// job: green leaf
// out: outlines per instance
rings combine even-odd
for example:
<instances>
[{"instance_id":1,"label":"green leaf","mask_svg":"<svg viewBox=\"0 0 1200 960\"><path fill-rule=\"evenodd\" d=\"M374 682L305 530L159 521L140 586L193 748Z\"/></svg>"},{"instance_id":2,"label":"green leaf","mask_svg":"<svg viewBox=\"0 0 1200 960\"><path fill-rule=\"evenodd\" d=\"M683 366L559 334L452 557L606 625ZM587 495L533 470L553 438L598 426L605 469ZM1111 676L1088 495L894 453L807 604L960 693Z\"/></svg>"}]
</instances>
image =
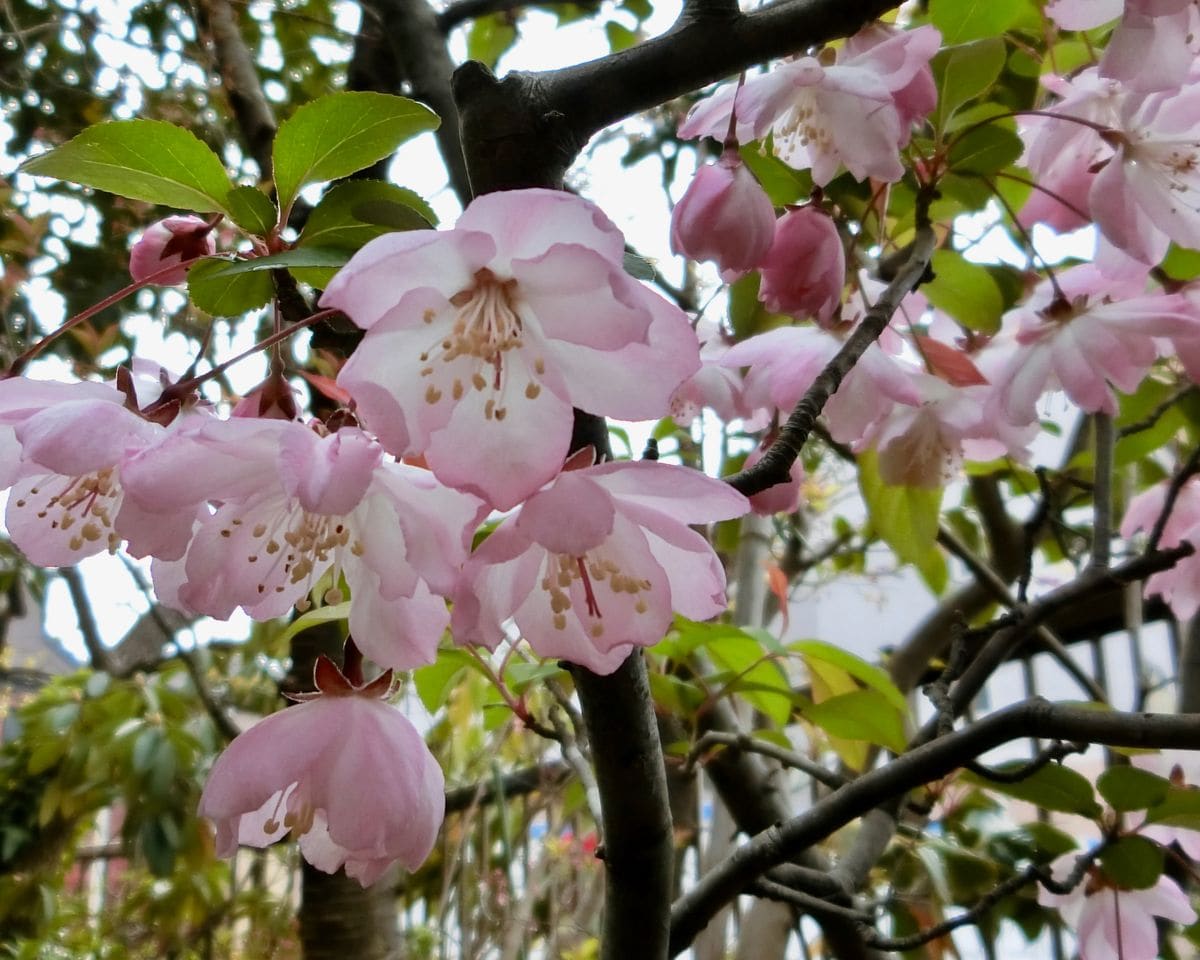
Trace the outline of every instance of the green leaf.
<instances>
[{"instance_id":1,"label":"green leaf","mask_svg":"<svg viewBox=\"0 0 1200 960\"><path fill-rule=\"evenodd\" d=\"M908 705L904 696L885 672L878 667L837 646L817 640L804 640L788 644L787 649L800 654L807 663L818 660L833 664L866 686L879 691L900 713L907 713Z\"/></svg>"},{"instance_id":2,"label":"green leaf","mask_svg":"<svg viewBox=\"0 0 1200 960\"><path fill-rule=\"evenodd\" d=\"M212 272L211 279L225 279L251 273L261 273L280 268L299 268L314 267L339 268L347 262L350 256L350 251L337 248L308 246L295 248L266 256L235 260L216 258L204 263L215 262L223 265L219 269Z\"/></svg>"},{"instance_id":3,"label":"green leaf","mask_svg":"<svg viewBox=\"0 0 1200 960\"><path fill-rule=\"evenodd\" d=\"M493 70L500 57L512 47L517 38L517 31L511 20L511 16L503 13L498 13L476 19L472 25L467 38L467 59L480 61Z\"/></svg>"},{"instance_id":4,"label":"green leaf","mask_svg":"<svg viewBox=\"0 0 1200 960\"><path fill-rule=\"evenodd\" d=\"M566 677L566 672L557 661L552 661L537 663L517 661L509 663L505 671L505 681L513 693L519 695L536 683L552 677Z\"/></svg>"},{"instance_id":5,"label":"green leaf","mask_svg":"<svg viewBox=\"0 0 1200 960\"><path fill-rule=\"evenodd\" d=\"M999 76L1005 64L1006 48L1004 41L997 37L989 37L969 43L944 48L930 61L938 93L937 107L934 116L935 129L944 130L948 120L962 105L989 89Z\"/></svg>"},{"instance_id":6,"label":"green leaf","mask_svg":"<svg viewBox=\"0 0 1200 960\"><path fill-rule=\"evenodd\" d=\"M768 657L769 651L764 648L760 640L734 628L736 632L720 637L712 637L704 646L711 660L719 667L735 675L737 679L731 681L730 689L738 692L749 704L769 717L781 728L790 719L793 699L791 685L778 663Z\"/></svg>"},{"instance_id":7,"label":"green leaf","mask_svg":"<svg viewBox=\"0 0 1200 960\"><path fill-rule=\"evenodd\" d=\"M636 45L639 39L638 33L615 21L608 21L604 26L611 53L616 53Z\"/></svg>"},{"instance_id":8,"label":"green leaf","mask_svg":"<svg viewBox=\"0 0 1200 960\"><path fill-rule=\"evenodd\" d=\"M466 651L454 648L439 649L437 659L433 664L415 669L412 673L412 678L419 697L429 713L436 713L439 708L445 705L450 691L456 684L465 671L469 669L478 669L478 664Z\"/></svg>"},{"instance_id":9,"label":"green leaf","mask_svg":"<svg viewBox=\"0 0 1200 960\"><path fill-rule=\"evenodd\" d=\"M958 44L1003 33L1017 22L1023 12L1021 0L929 0L929 19L942 33L943 43L950 45Z\"/></svg>"},{"instance_id":10,"label":"green leaf","mask_svg":"<svg viewBox=\"0 0 1200 960\"><path fill-rule=\"evenodd\" d=\"M872 529L888 544L901 562L914 564L932 590L941 593L949 577L945 562L936 541L943 489L929 489L885 484L879 472L877 452L867 449L858 456L859 485L869 514Z\"/></svg>"},{"instance_id":11,"label":"green leaf","mask_svg":"<svg viewBox=\"0 0 1200 960\"><path fill-rule=\"evenodd\" d=\"M845 739L863 741L885 747L898 753L905 749L906 740L902 713L879 691L871 689L861 689L832 697L820 703L805 705L801 711L806 719L833 736Z\"/></svg>"},{"instance_id":12,"label":"green leaf","mask_svg":"<svg viewBox=\"0 0 1200 960\"><path fill-rule=\"evenodd\" d=\"M287 644L294 636L316 625L335 621L348 620L352 601L348 600L338 604L325 605L311 609L292 621L275 641L282 647Z\"/></svg>"},{"instance_id":13,"label":"green leaf","mask_svg":"<svg viewBox=\"0 0 1200 960\"><path fill-rule=\"evenodd\" d=\"M1147 809L1160 803L1165 799L1170 786L1169 781L1150 772L1131 766L1115 766L1104 771L1097 780L1097 790L1113 809L1121 812Z\"/></svg>"},{"instance_id":14,"label":"green leaf","mask_svg":"<svg viewBox=\"0 0 1200 960\"><path fill-rule=\"evenodd\" d=\"M740 154L746 166L760 182L774 206L780 207L805 201L810 197L813 187L811 175L808 171L796 171L762 146L748 144L741 147Z\"/></svg>"},{"instance_id":15,"label":"green leaf","mask_svg":"<svg viewBox=\"0 0 1200 960\"><path fill-rule=\"evenodd\" d=\"M655 264L650 260L640 255L627 250L623 255L623 268L626 273L635 278L641 280L652 281L656 274Z\"/></svg>"},{"instance_id":16,"label":"green leaf","mask_svg":"<svg viewBox=\"0 0 1200 960\"><path fill-rule=\"evenodd\" d=\"M958 173L970 173L982 175L992 174L1014 163L1022 154L1024 147L1013 126L1010 117L1003 120L996 120L969 130L955 140L949 151L948 160L950 169Z\"/></svg>"},{"instance_id":17,"label":"green leaf","mask_svg":"<svg viewBox=\"0 0 1200 960\"><path fill-rule=\"evenodd\" d=\"M1165 850L1158 844L1142 836L1125 836L1104 848L1099 857L1100 864L1105 874L1121 889L1145 889L1154 885L1162 874Z\"/></svg>"},{"instance_id":18,"label":"green leaf","mask_svg":"<svg viewBox=\"0 0 1200 960\"><path fill-rule=\"evenodd\" d=\"M268 197L255 187L249 186L238 186L227 195L226 201L230 219L239 226L258 236L266 236L274 227L278 216L274 205Z\"/></svg>"},{"instance_id":19,"label":"green leaf","mask_svg":"<svg viewBox=\"0 0 1200 960\"><path fill-rule=\"evenodd\" d=\"M246 272L231 276L220 272L235 264L220 258L201 260L188 269L187 280L189 297L197 307L214 316L225 317L237 316L266 305L275 294L270 274L262 272Z\"/></svg>"},{"instance_id":20,"label":"green leaf","mask_svg":"<svg viewBox=\"0 0 1200 960\"><path fill-rule=\"evenodd\" d=\"M1172 786L1163 801L1148 810L1146 818L1147 823L1157 823L1194 830L1200 830L1200 789L1192 787L1176 787Z\"/></svg>"},{"instance_id":21,"label":"green leaf","mask_svg":"<svg viewBox=\"0 0 1200 960\"><path fill-rule=\"evenodd\" d=\"M985 333L998 332L1003 311L1003 298L996 281L985 267L967 261L957 252L942 248L934 253L931 266L935 276L933 281L923 286L921 290L934 306L944 311L967 328Z\"/></svg>"},{"instance_id":22,"label":"green leaf","mask_svg":"<svg viewBox=\"0 0 1200 960\"><path fill-rule=\"evenodd\" d=\"M649 674L649 684L651 696L656 706L672 714L682 717L690 717L706 700L704 691L694 684L674 675L654 672Z\"/></svg>"},{"instance_id":23,"label":"green leaf","mask_svg":"<svg viewBox=\"0 0 1200 960\"><path fill-rule=\"evenodd\" d=\"M1200 250L1193 250L1172 244L1169 248L1166 256L1161 265L1162 270L1172 279L1186 282L1197 278L1200 274Z\"/></svg>"},{"instance_id":24,"label":"green leaf","mask_svg":"<svg viewBox=\"0 0 1200 960\"><path fill-rule=\"evenodd\" d=\"M20 168L22 172L70 181L128 198L199 212L227 212L227 197L233 186L219 157L188 130L163 121L137 119L107 122L88 127L76 137L53 150L27 160Z\"/></svg>"},{"instance_id":25,"label":"green leaf","mask_svg":"<svg viewBox=\"0 0 1200 960\"><path fill-rule=\"evenodd\" d=\"M370 165L394 152L405 141L416 134L437 128L439 120L430 109L410 99L376 92L343 91L321 97L301 107L279 127L273 147L273 163L275 183L281 209L288 209L303 186L309 183L338 179Z\"/></svg>"},{"instance_id":26,"label":"green leaf","mask_svg":"<svg viewBox=\"0 0 1200 960\"><path fill-rule=\"evenodd\" d=\"M1017 798L1048 810L1076 814L1091 818L1097 818L1102 811L1096 800L1092 783L1084 776L1062 765L1051 763L1039 769L1026 778L1014 783L997 782L968 772L961 775L964 780L985 788L990 791ZM1007 772L1021 768L1028 761L1012 761L998 766L998 772Z\"/></svg>"}]
</instances>

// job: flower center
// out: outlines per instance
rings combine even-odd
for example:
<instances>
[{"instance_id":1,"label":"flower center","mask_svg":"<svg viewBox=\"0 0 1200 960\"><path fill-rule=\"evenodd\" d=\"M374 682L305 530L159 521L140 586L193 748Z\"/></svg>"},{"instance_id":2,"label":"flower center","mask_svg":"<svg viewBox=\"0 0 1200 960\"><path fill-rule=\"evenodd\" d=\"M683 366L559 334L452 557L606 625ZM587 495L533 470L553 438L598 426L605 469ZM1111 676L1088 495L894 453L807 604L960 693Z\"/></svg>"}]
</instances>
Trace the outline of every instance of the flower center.
<instances>
[{"instance_id":1,"label":"flower center","mask_svg":"<svg viewBox=\"0 0 1200 960\"><path fill-rule=\"evenodd\" d=\"M112 526L112 518L118 511L123 494L113 466L92 473L70 478L59 476L45 478L49 482L56 479L67 479L65 487L49 496L38 509L42 496L49 492L41 485L31 487L26 497L15 500L14 506L18 509L35 509L38 520L49 520L52 529L70 533L68 544L72 551L81 550L85 543L103 541L110 552L115 552L121 539Z\"/></svg>"},{"instance_id":2,"label":"flower center","mask_svg":"<svg viewBox=\"0 0 1200 960\"><path fill-rule=\"evenodd\" d=\"M606 582L613 595L628 594L635 598L633 606L636 613L641 614L648 610L647 601L640 594L651 589L651 581L629 575L616 563L594 550L585 556L553 555L548 562L548 569L540 582L541 589L548 594L555 630L566 629L566 611L574 606L571 594L572 587L578 581L583 590L586 616L592 620L588 630L593 637L603 636L602 613L594 584Z\"/></svg>"}]
</instances>

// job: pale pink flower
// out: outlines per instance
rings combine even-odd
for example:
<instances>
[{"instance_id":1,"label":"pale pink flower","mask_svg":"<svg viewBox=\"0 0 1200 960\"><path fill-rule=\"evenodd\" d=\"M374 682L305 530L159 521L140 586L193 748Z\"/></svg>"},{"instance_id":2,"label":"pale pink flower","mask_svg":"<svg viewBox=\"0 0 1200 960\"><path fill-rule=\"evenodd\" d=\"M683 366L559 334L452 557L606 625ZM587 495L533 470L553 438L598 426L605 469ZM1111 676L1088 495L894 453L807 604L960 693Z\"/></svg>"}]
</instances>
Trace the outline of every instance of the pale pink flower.
<instances>
[{"instance_id":1,"label":"pale pink flower","mask_svg":"<svg viewBox=\"0 0 1200 960\"><path fill-rule=\"evenodd\" d=\"M736 371L721 365L721 360L730 347L720 330L702 319L697 328L698 335L707 336L701 347L701 368L676 389L671 399L670 415L679 426L689 426L705 407L711 408L722 420L749 419L752 413L743 400L743 384L740 376Z\"/></svg>"},{"instance_id":2,"label":"pale pink flower","mask_svg":"<svg viewBox=\"0 0 1200 960\"><path fill-rule=\"evenodd\" d=\"M153 224L145 230L130 252L129 271L134 281L142 281L170 265L215 253L216 247L212 226L199 217L186 215L168 217ZM186 281L187 267L182 267L154 279L153 284L167 286L180 284Z\"/></svg>"},{"instance_id":3,"label":"pale pink flower","mask_svg":"<svg viewBox=\"0 0 1200 960\"><path fill-rule=\"evenodd\" d=\"M1045 14L1056 23L1060 29L1077 31L1091 29L1114 20L1121 15L1125 5L1125 0L1050 0L1045 7Z\"/></svg>"},{"instance_id":4,"label":"pale pink flower","mask_svg":"<svg viewBox=\"0 0 1200 960\"><path fill-rule=\"evenodd\" d=\"M1146 596L1160 595L1180 620L1190 619L1200 608L1200 552L1180 559L1169 569L1152 574L1146 581L1144 592ZM1180 490L1164 529L1160 545L1164 549L1174 547L1185 541L1200 549L1200 481L1192 477ZM1165 505L1168 484L1164 482L1138 494L1130 502L1120 528L1121 536L1128 538L1139 530L1148 532L1153 529Z\"/></svg>"},{"instance_id":5,"label":"pale pink flower","mask_svg":"<svg viewBox=\"0 0 1200 960\"><path fill-rule=\"evenodd\" d=\"M330 874L341 868L365 887L373 883L396 862L413 872L429 857L444 815L444 775L418 732L399 710L384 702L391 685L391 671L369 684L355 689L329 660L321 656L314 671L319 694L265 718L234 739L214 764L200 800L199 813L216 824L216 853L225 858L233 855L239 844L263 848L289 834L298 837L301 854L315 867Z\"/></svg>"},{"instance_id":6,"label":"pale pink flower","mask_svg":"<svg viewBox=\"0 0 1200 960\"><path fill-rule=\"evenodd\" d=\"M12 486L4 518L12 540L32 562L44 566L68 566L100 551L115 551L123 539L134 556L181 554L191 526L186 517L148 517L126 497L122 482L122 466L129 456L159 442L167 431L127 407L127 396L109 385L90 382L63 384L12 378L0 382L0 432L10 450L19 447L20 455L0 466L0 479Z\"/></svg>"},{"instance_id":7,"label":"pale pink flower","mask_svg":"<svg viewBox=\"0 0 1200 960\"><path fill-rule=\"evenodd\" d=\"M778 328L750 338L730 348L720 362L728 367L749 367L744 377L746 404L752 408L770 407L787 416L843 344L838 334L809 325ZM868 348L825 407L824 412L832 436L840 442L852 442L861 438L871 422L886 415L895 403L915 405L921 402L908 370L875 343Z\"/></svg>"},{"instance_id":8,"label":"pale pink flower","mask_svg":"<svg viewBox=\"0 0 1200 960\"><path fill-rule=\"evenodd\" d=\"M1081 883L1069 894L1054 894L1044 888L1039 888L1038 903L1058 910L1066 926L1076 933L1080 960L1154 960L1158 955L1159 940L1155 916L1181 925L1196 922L1197 916L1186 895L1172 879L1162 875L1152 887L1138 890L1117 888L1094 866ZM1052 875L1060 882L1065 881L1074 867L1076 856L1070 853L1056 859L1051 866Z\"/></svg>"},{"instance_id":9,"label":"pale pink flower","mask_svg":"<svg viewBox=\"0 0 1200 960\"><path fill-rule=\"evenodd\" d=\"M1178 749L1163 749L1154 753L1132 755L1131 762L1134 766L1167 779L1175 786L1200 786L1200 754L1194 751ZM1161 824L1141 825L1136 832L1166 846L1177 842L1183 852L1194 861L1200 862L1200 831Z\"/></svg>"},{"instance_id":10,"label":"pale pink flower","mask_svg":"<svg viewBox=\"0 0 1200 960\"><path fill-rule=\"evenodd\" d=\"M451 624L456 641L494 647L505 638L504 624L510 617L538 655L565 659L603 675L614 671L635 647L654 645L665 636L674 611L694 620L707 620L725 609L725 579L722 564L706 540L688 526L741 516L748 510L747 499L727 485L681 466L644 461L608 463L566 471L529 499L482 543L465 565Z\"/></svg>"},{"instance_id":11,"label":"pale pink flower","mask_svg":"<svg viewBox=\"0 0 1200 960\"><path fill-rule=\"evenodd\" d=\"M328 285L321 305L343 310L368 334L338 376L338 383L352 394L365 423L395 455L422 453L441 482L480 495L500 509L511 508L555 475L568 452L575 406L592 414L635 420L664 416L675 388L699 368L698 342L683 312L627 275L622 268L624 241L616 227L593 204L564 192L530 189L488 194L473 200L453 230L396 232L369 242ZM499 464L519 464L521 469L498 469Z\"/></svg>"},{"instance_id":12,"label":"pale pink flower","mask_svg":"<svg viewBox=\"0 0 1200 960\"><path fill-rule=\"evenodd\" d=\"M671 251L699 261L709 260L716 263L723 281L731 282L759 265L772 244L775 228L775 213L773 205L754 175L745 165L735 147L727 147L716 163L701 167L672 211L670 237Z\"/></svg>"},{"instance_id":13,"label":"pale pink flower","mask_svg":"<svg viewBox=\"0 0 1200 960\"><path fill-rule=\"evenodd\" d=\"M1200 83L1194 83L1173 94L1152 94L1142 98L1131 98L1124 101L1116 128L1106 136L1117 151L1096 176L1089 191L1089 206L1099 228L1108 240L1142 263L1156 265L1165 253L1170 240L1193 249L1200 248Z\"/></svg>"},{"instance_id":14,"label":"pale pink flower","mask_svg":"<svg viewBox=\"0 0 1200 960\"><path fill-rule=\"evenodd\" d=\"M383 666L405 669L431 662L449 617L443 599L453 588L476 525L486 511L476 498L440 486L426 470L384 459L382 446L354 427L327 434L284 419L215 421L171 439L125 465L130 497L156 516L198 517L182 570L156 572L157 585L175 584L160 600L193 612L226 618L240 605L253 619L264 620L283 615L292 606L307 608L313 587L328 573L332 582L321 600L341 603L340 579L343 575L353 595L348 622L364 653ZM215 511L197 510L206 500L216 503Z\"/></svg>"},{"instance_id":15,"label":"pale pink flower","mask_svg":"<svg viewBox=\"0 0 1200 960\"><path fill-rule=\"evenodd\" d=\"M737 138L743 142L761 139L771 130L776 153L796 169L811 168L814 184L825 186L843 165L858 179L900 180L904 172L898 151L911 137L911 124L932 106L932 78L925 79L931 58L941 45L938 30L926 25L907 32L876 24L851 40L832 63L823 58L807 56L778 65L767 74L748 78L741 90L729 85L695 107L678 130L683 139L705 136L724 139L737 93Z\"/></svg>"},{"instance_id":16,"label":"pale pink flower","mask_svg":"<svg viewBox=\"0 0 1200 960\"><path fill-rule=\"evenodd\" d=\"M1100 75L1119 81L1132 91L1145 92L1176 89L1185 82L1194 59L1194 28L1197 22L1194 0L1130 0L1125 5L1121 20L1109 39L1099 65Z\"/></svg>"},{"instance_id":17,"label":"pale pink flower","mask_svg":"<svg viewBox=\"0 0 1200 960\"><path fill-rule=\"evenodd\" d=\"M1049 281L1044 281L1024 304L1006 313L1005 322L1017 324L1016 347L1006 366L995 379L1000 414L1016 425L1036 421L1036 402L1045 391L1061 387L1082 410L1115 414L1118 407L1110 383L1125 393L1134 391L1159 354L1155 338L1177 336L1197 331L1200 322L1179 294L1142 294L1143 282L1131 276L1120 280L1105 276L1094 264L1082 264L1056 276L1062 299Z\"/></svg>"},{"instance_id":18,"label":"pale pink flower","mask_svg":"<svg viewBox=\"0 0 1200 960\"><path fill-rule=\"evenodd\" d=\"M832 218L817 206L811 204L787 211L777 222L773 242L760 268L761 278L759 297L771 312L790 314L801 319L814 318L821 323L827 323L839 305L845 283L845 257L843 245Z\"/></svg>"}]
</instances>

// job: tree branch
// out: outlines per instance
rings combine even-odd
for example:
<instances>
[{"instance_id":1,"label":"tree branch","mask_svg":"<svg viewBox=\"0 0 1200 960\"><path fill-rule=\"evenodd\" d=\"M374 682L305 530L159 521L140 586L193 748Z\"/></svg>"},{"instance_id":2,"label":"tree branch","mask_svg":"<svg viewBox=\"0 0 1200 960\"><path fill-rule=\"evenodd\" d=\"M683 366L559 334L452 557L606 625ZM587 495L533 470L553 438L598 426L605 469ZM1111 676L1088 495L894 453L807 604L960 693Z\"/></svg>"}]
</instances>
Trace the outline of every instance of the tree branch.
<instances>
[{"instance_id":1,"label":"tree branch","mask_svg":"<svg viewBox=\"0 0 1200 960\"><path fill-rule=\"evenodd\" d=\"M1038 698L990 715L962 729L925 744L858 778L821 800L799 816L765 830L732 854L724 865L710 872L672 908L671 955L680 953L714 913L772 867L825 838L860 816L926 783L941 779L981 754L1009 741L1030 737L1089 742L1120 747L1200 749L1200 717L1143 713L1099 712L1056 704Z\"/></svg>"},{"instance_id":2,"label":"tree branch","mask_svg":"<svg viewBox=\"0 0 1200 960\"><path fill-rule=\"evenodd\" d=\"M78 568L72 566L59 568L58 574L66 584L74 607L79 628L93 669L109 673L113 673L113 665L109 650L103 644L87 592Z\"/></svg>"},{"instance_id":3,"label":"tree branch","mask_svg":"<svg viewBox=\"0 0 1200 960\"><path fill-rule=\"evenodd\" d=\"M518 769L498 778L491 776L480 783L452 789L446 791L446 814L461 812L475 806L480 806L509 798L552 789L567 783L571 775L570 769L564 763L554 761Z\"/></svg>"}]
</instances>

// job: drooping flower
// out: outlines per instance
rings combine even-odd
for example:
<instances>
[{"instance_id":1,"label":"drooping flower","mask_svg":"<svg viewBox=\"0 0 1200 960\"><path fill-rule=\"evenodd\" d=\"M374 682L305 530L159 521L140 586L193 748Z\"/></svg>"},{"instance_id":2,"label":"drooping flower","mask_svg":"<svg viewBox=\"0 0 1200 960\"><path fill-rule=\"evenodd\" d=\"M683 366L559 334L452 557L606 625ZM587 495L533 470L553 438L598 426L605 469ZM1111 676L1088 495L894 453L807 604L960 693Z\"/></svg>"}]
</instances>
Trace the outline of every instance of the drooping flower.
<instances>
[{"instance_id":1,"label":"drooping flower","mask_svg":"<svg viewBox=\"0 0 1200 960\"><path fill-rule=\"evenodd\" d=\"M747 499L726 484L680 466L643 461L607 463L564 471L498 527L468 559L455 601L452 629L456 641L495 648L506 636L503 624L511 617L534 650L543 657L559 657L604 675L616 669L636 646L648 646L663 639L674 611L696 620L710 619L725 608L723 567L705 538L687 526L740 516L748 510Z\"/></svg>"},{"instance_id":2,"label":"drooping flower","mask_svg":"<svg viewBox=\"0 0 1200 960\"><path fill-rule=\"evenodd\" d=\"M1054 894L1044 888L1039 889L1038 903L1058 910L1065 924L1076 933L1080 960L1154 960L1158 955L1159 940L1155 916L1183 925L1196 922L1197 916L1186 895L1172 879L1161 875L1154 885L1145 889L1120 889L1097 868L1093 867L1085 878L1070 894ZM1075 865L1075 855L1069 853L1054 861L1050 869L1056 881L1065 882Z\"/></svg>"},{"instance_id":3,"label":"drooping flower","mask_svg":"<svg viewBox=\"0 0 1200 960\"><path fill-rule=\"evenodd\" d=\"M453 230L396 232L369 242L328 285L321 305L342 309L368 334L341 371L337 382L352 394L363 420L397 456L422 453L440 481L481 496L500 509L511 508L555 475L569 450L573 406L594 414L634 420L664 416L675 388L699 368L698 342L683 312L627 275L622 268L624 241L616 227L591 203L563 192L533 189L488 194L473 200ZM520 464L520 469L497 469L497 464Z\"/></svg>"},{"instance_id":4,"label":"drooping flower","mask_svg":"<svg viewBox=\"0 0 1200 960\"><path fill-rule=\"evenodd\" d=\"M132 278L139 282L163 270L170 265L215 253L216 247L212 225L197 216L186 215L168 217L149 226L131 249L129 267ZM180 266L177 270L161 275L152 282L157 285L171 286L183 283L186 279L187 268Z\"/></svg>"},{"instance_id":5,"label":"drooping flower","mask_svg":"<svg viewBox=\"0 0 1200 960\"><path fill-rule=\"evenodd\" d=\"M427 470L385 460L383 448L356 427L321 433L290 420L220 420L170 439L148 455L132 458L125 468L130 495L150 514L196 518L196 527L180 570L157 572L160 600L190 611L226 619L239 606L259 621L280 616L293 606L306 608L311 591L327 572L332 578L323 598L326 603L341 603L340 577L344 576L352 595L349 623L364 652L382 666L406 669L432 661L449 616L443 599L453 588L477 521L487 512L476 498L439 486ZM199 509L207 500L216 503L215 512Z\"/></svg>"},{"instance_id":6,"label":"drooping flower","mask_svg":"<svg viewBox=\"0 0 1200 960\"><path fill-rule=\"evenodd\" d=\"M788 211L777 221L772 245L761 265L761 282L759 297L771 312L790 314L800 319L814 318L821 323L828 322L839 305L845 283L845 257L843 245L832 218L815 205L810 204Z\"/></svg>"},{"instance_id":7,"label":"drooping flower","mask_svg":"<svg viewBox=\"0 0 1200 960\"><path fill-rule=\"evenodd\" d=\"M1146 596L1161 595L1176 616L1183 620L1191 618L1200 608L1200 554L1195 553L1177 561L1173 567L1153 574L1147 579L1144 590ZM1171 513L1164 527L1160 546L1168 549L1186 541L1200 549L1200 481L1193 477L1180 488ZM1148 532L1153 529L1166 503L1168 484L1164 482L1138 494L1130 502L1120 528L1122 537L1131 537L1139 530Z\"/></svg>"},{"instance_id":8,"label":"drooping flower","mask_svg":"<svg viewBox=\"0 0 1200 960\"><path fill-rule=\"evenodd\" d=\"M758 181L745 165L735 147L726 147L717 162L700 168L672 212L670 238L672 251L695 260L711 260L717 264L723 280L731 282L759 265L771 247L775 232L775 214L773 205Z\"/></svg>"},{"instance_id":9,"label":"drooping flower","mask_svg":"<svg viewBox=\"0 0 1200 960\"><path fill-rule=\"evenodd\" d=\"M695 107L679 129L679 136L686 139L704 136L724 139L737 92L737 138L743 142L761 139L771 130L776 152L784 162L797 169L811 169L815 185L827 185L843 164L859 181L871 177L891 182L902 178L904 170L897 151L910 139L912 122L933 107L933 84L928 63L941 44L938 30L926 25L907 32L875 24L850 41L832 63L828 57L804 56L777 66L767 74L748 79L740 90L729 85Z\"/></svg>"},{"instance_id":10,"label":"drooping flower","mask_svg":"<svg viewBox=\"0 0 1200 960\"><path fill-rule=\"evenodd\" d=\"M298 837L301 853L311 865L331 874L341 868L365 887L375 882L394 862L415 871L430 854L444 815L444 775L418 732L400 711L384 701L392 684L390 671L366 686L353 687L330 660L320 657L314 670L318 695L265 718L235 738L213 766L200 801L199 813L216 824L216 853L226 858L241 844L262 848L290 834Z\"/></svg>"},{"instance_id":11,"label":"drooping flower","mask_svg":"<svg viewBox=\"0 0 1200 960\"><path fill-rule=\"evenodd\" d=\"M705 407L709 407L723 420L750 419L752 412L743 402L743 386L741 378L736 371L721 365L720 361L730 347L719 327L702 317L697 325L697 335L703 339L701 350L701 368L677 388L671 397L670 415L679 426L688 427Z\"/></svg>"}]
</instances>

